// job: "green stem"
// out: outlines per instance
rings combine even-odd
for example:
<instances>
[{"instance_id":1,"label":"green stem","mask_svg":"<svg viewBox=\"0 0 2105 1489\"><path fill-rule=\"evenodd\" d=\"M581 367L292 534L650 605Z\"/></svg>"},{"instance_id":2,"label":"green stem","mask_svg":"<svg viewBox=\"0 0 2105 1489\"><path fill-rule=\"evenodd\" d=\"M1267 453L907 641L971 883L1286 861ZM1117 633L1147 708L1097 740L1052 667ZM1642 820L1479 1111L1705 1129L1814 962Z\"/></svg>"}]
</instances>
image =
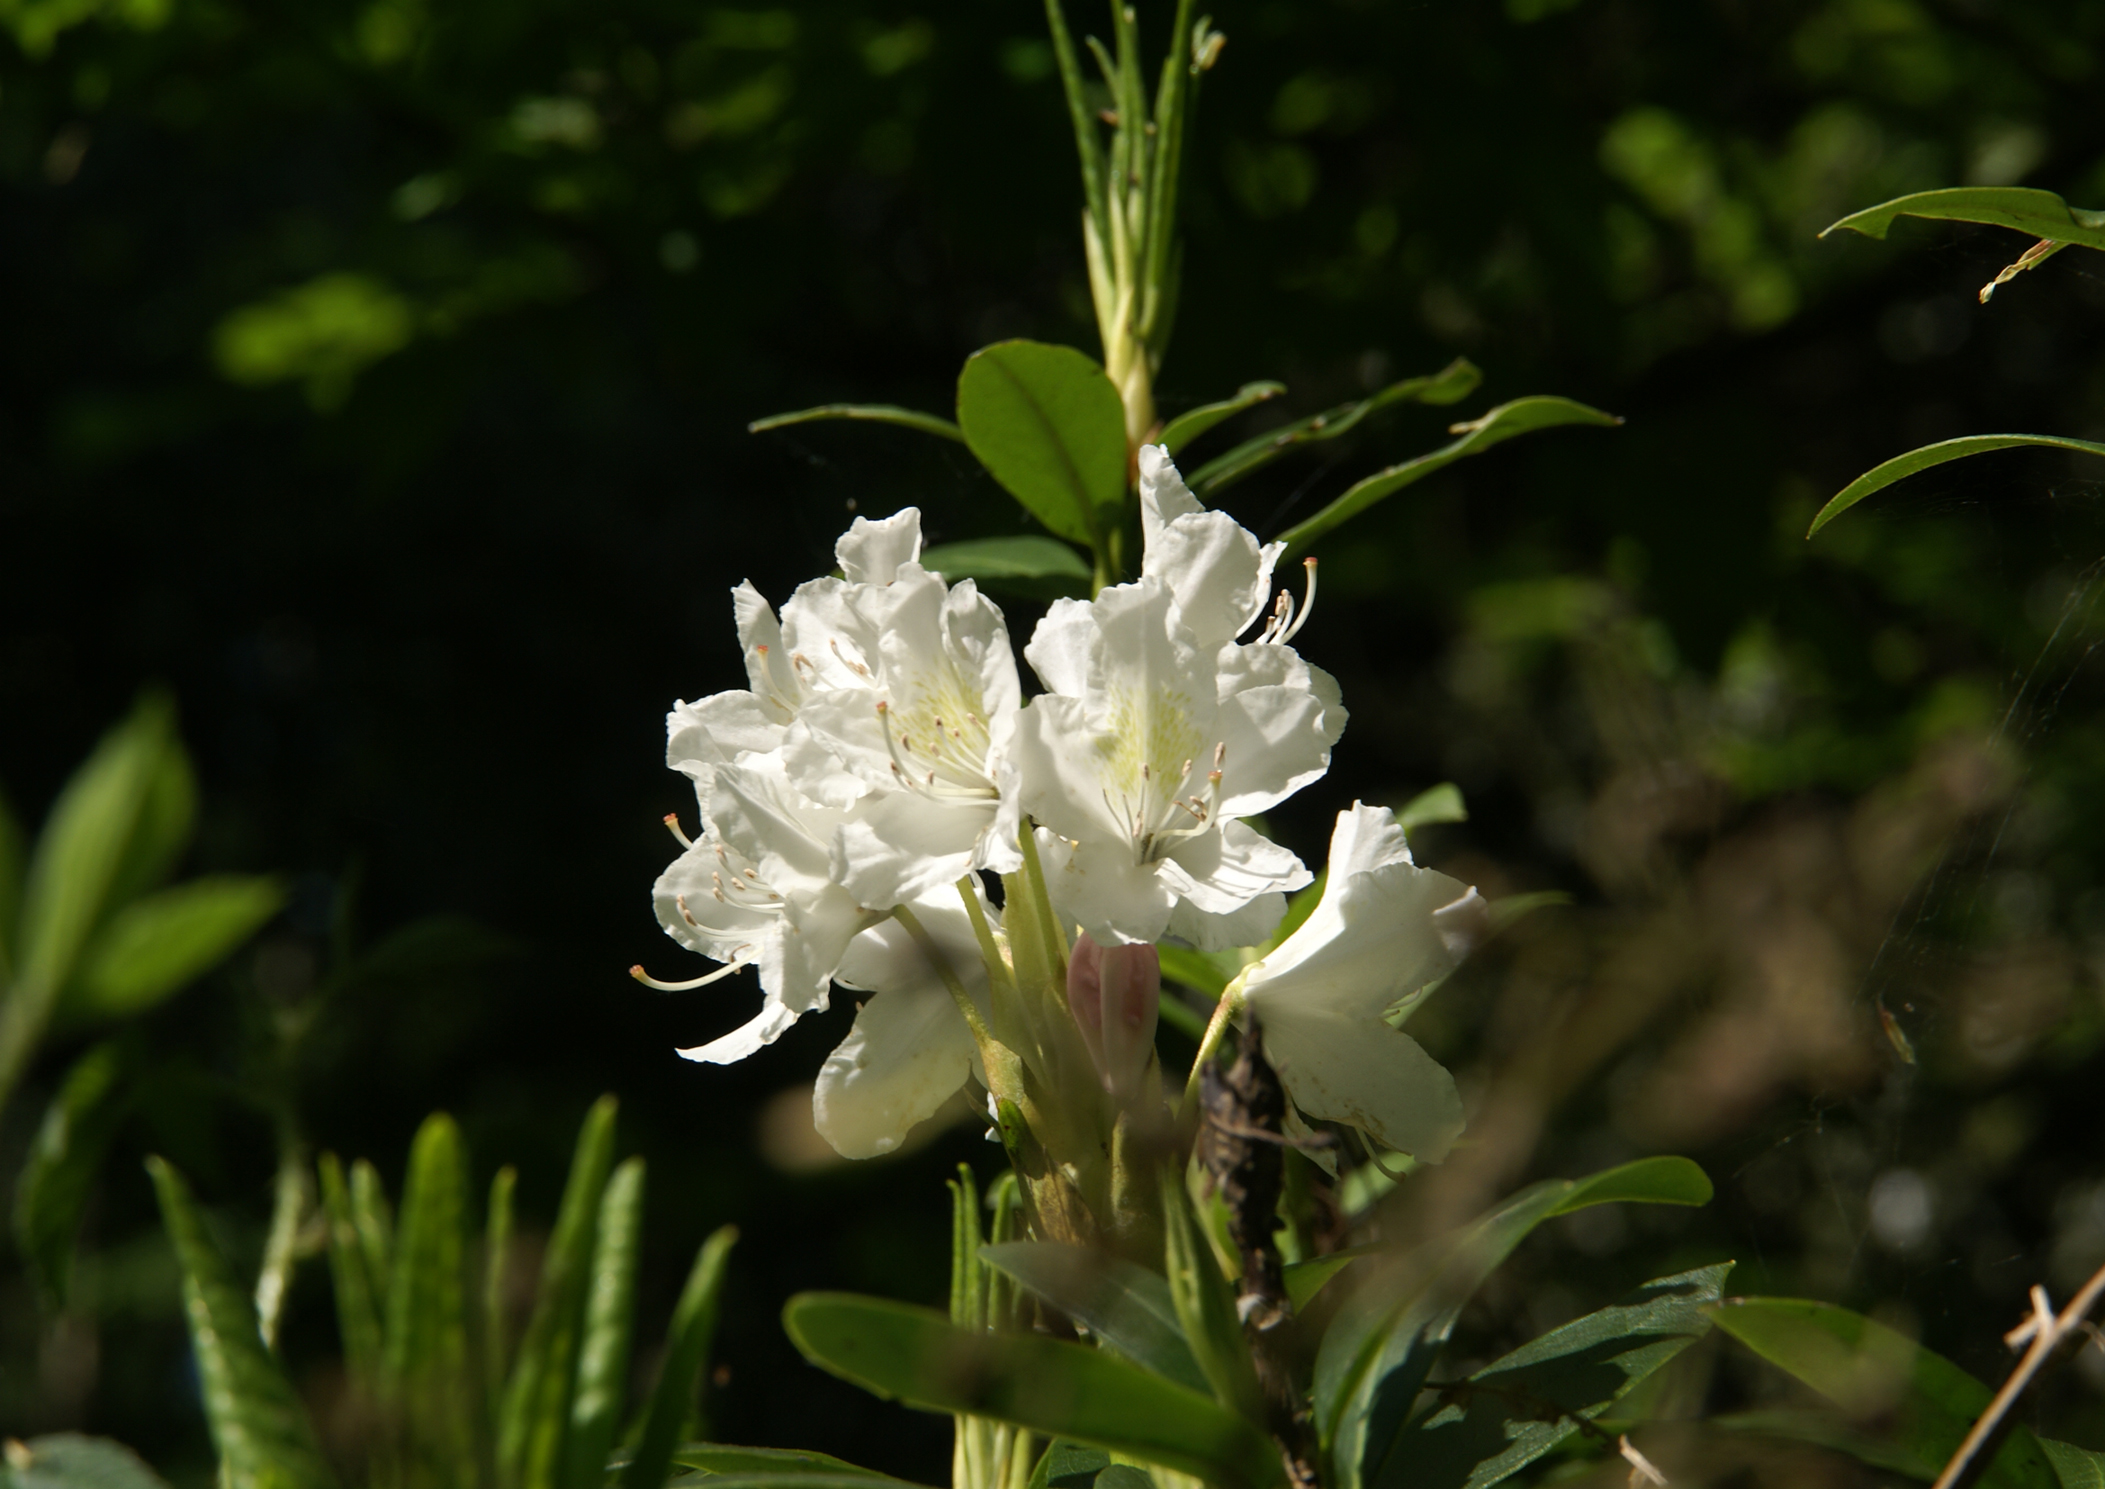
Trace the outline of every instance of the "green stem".
<instances>
[{"instance_id":1,"label":"green stem","mask_svg":"<svg viewBox=\"0 0 2105 1489\"><path fill-rule=\"evenodd\" d=\"M1035 839L1035 823L1026 818L1019 833L1019 845L1024 862L1024 876L1032 894L1035 916L1042 928L1046 942L1047 964L1064 977L1069 947L1064 929L1053 912Z\"/></svg>"},{"instance_id":2,"label":"green stem","mask_svg":"<svg viewBox=\"0 0 2105 1489\"><path fill-rule=\"evenodd\" d=\"M1207 1025L1193 1062L1179 1110L1179 1116L1188 1115L1195 1106L1204 1070L1214 1057L1231 1019L1242 1010L1243 1000L1239 984L1231 983L1221 996Z\"/></svg>"},{"instance_id":3,"label":"green stem","mask_svg":"<svg viewBox=\"0 0 2105 1489\"><path fill-rule=\"evenodd\" d=\"M955 883L963 901L992 986L1014 991L1015 983L1014 975L995 938L980 901L976 877L969 872Z\"/></svg>"},{"instance_id":4,"label":"green stem","mask_svg":"<svg viewBox=\"0 0 2105 1489\"><path fill-rule=\"evenodd\" d=\"M1102 219L1105 196L1102 150L1096 135L1094 122L1089 110L1079 60L1059 0L1046 0L1048 24L1075 135L1085 198L1085 210Z\"/></svg>"},{"instance_id":5,"label":"green stem","mask_svg":"<svg viewBox=\"0 0 2105 1489\"><path fill-rule=\"evenodd\" d=\"M985 1049L993 1044L991 1032L974 1001L939 946L911 910L902 905L894 909L893 914L922 950L954 999L976 1041Z\"/></svg>"}]
</instances>

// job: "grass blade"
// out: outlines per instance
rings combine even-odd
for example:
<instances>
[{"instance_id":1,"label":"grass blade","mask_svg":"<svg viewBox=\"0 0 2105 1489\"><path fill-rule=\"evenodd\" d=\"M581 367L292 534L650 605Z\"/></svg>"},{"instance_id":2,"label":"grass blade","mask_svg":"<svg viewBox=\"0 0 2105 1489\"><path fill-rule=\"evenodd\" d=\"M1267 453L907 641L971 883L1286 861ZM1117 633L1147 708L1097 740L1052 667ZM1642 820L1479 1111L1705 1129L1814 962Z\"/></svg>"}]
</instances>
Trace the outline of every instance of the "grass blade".
<instances>
[{"instance_id":1,"label":"grass blade","mask_svg":"<svg viewBox=\"0 0 2105 1489\"><path fill-rule=\"evenodd\" d=\"M634 1452L620 1479L623 1489L659 1489L675 1456L675 1449L690 1417L695 1414L698 1389L715 1329L729 1255L738 1235L734 1227L726 1226L711 1235L699 1251L672 1317L664 1366L643 1417Z\"/></svg>"},{"instance_id":2,"label":"grass blade","mask_svg":"<svg viewBox=\"0 0 2105 1489\"><path fill-rule=\"evenodd\" d=\"M2016 434L1965 436L1925 446L1892 458L1854 480L1820 509L1807 533L1808 540L1830 522L1872 494L1922 470L1970 456L2014 447L2035 446L2061 449L2077 453L2105 456L2105 444L2054 436Z\"/></svg>"},{"instance_id":3,"label":"grass blade","mask_svg":"<svg viewBox=\"0 0 2105 1489\"><path fill-rule=\"evenodd\" d=\"M618 1436L627 1378L635 1309L635 1288L640 1249L645 1170L644 1160L633 1157L619 1166L606 1186L599 1211L576 1389L573 1396L565 1478L566 1489L589 1489L605 1481L608 1460Z\"/></svg>"},{"instance_id":4,"label":"grass blade","mask_svg":"<svg viewBox=\"0 0 2105 1489\"><path fill-rule=\"evenodd\" d=\"M402 1430L402 1478L405 1483L443 1489L472 1486L481 1481L481 1456L476 1429L482 1419L480 1382L472 1366L467 1298L466 1163L459 1131L451 1118L440 1112L425 1120L413 1141L387 1302L382 1373L383 1403Z\"/></svg>"}]
</instances>

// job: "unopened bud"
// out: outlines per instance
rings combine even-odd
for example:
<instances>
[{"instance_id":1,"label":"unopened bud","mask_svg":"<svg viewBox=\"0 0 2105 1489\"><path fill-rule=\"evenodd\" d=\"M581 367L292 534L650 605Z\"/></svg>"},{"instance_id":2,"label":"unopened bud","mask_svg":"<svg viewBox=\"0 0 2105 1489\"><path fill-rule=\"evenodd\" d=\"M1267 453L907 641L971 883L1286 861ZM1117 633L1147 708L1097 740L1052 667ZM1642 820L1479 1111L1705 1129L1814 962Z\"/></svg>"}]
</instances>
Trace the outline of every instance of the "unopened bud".
<instances>
[{"instance_id":1,"label":"unopened bud","mask_svg":"<svg viewBox=\"0 0 2105 1489\"><path fill-rule=\"evenodd\" d=\"M1106 1091L1124 1102L1138 1094L1152 1053L1160 1000L1160 964L1156 947L1148 944L1102 947L1085 933L1080 936L1069 959L1067 987L1070 1009Z\"/></svg>"}]
</instances>

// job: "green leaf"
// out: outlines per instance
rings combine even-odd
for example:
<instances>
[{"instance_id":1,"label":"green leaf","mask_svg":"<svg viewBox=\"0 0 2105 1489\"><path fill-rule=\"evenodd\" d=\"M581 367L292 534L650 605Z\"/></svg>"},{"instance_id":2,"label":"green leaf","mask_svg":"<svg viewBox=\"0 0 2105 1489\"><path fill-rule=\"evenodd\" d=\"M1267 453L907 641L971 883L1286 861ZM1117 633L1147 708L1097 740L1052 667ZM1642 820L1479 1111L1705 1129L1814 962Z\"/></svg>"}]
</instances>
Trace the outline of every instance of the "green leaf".
<instances>
[{"instance_id":1,"label":"green leaf","mask_svg":"<svg viewBox=\"0 0 2105 1489\"><path fill-rule=\"evenodd\" d=\"M2041 189L2013 187L1965 187L1933 190L1907 195L1846 216L1822 231L1821 238L1845 228L1883 241L1896 217L1904 216L1985 224L2010 228L2044 240L2105 249L2105 212L2071 208L2059 195Z\"/></svg>"},{"instance_id":2,"label":"green leaf","mask_svg":"<svg viewBox=\"0 0 2105 1489\"><path fill-rule=\"evenodd\" d=\"M75 984L61 1004L61 1015L73 1019L119 1018L144 1012L218 964L281 910L286 894L278 881L265 877L216 876L196 879L140 898L121 910L97 939Z\"/></svg>"},{"instance_id":3,"label":"green leaf","mask_svg":"<svg viewBox=\"0 0 2105 1489\"><path fill-rule=\"evenodd\" d=\"M599 1205L611 1170L616 1102L610 1095L596 1102L585 1119L544 1263L536 1303L514 1367L499 1424L497 1455L501 1480L524 1489L555 1489L565 1461L564 1452Z\"/></svg>"},{"instance_id":4,"label":"green leaf","mask_svg":"<svg viewBox=\"0 0 2105 1489\"><path fill-rule=\"evenodd\" d=\"M1165 944L1158 947L1162 974L1165 980L1181 984L1217 999L1241 967L1240 959L1233 953L1211 953Z\"/></svg>"},{"instance_id":5,"label":"green leaf","mask_svg":"<svg viewBox=\"0 0 2105 1489\"><path fill-rule=\"evenodd\" d=\"M1165 1170L1161 1185L1168 1289L1182 1333L1219 1403L1260 1425L1265 1417L1263 1397L1233 1296L1210 1244L1202 1235L1180 1173Z\"/></svg>"},{"instance_id":6,"label":"green leaf","mask_svg":"<svg viewBox=\"0 0 2105 1489\"><path fill-rule=\"evenodd\" d=\"M713 1475L768 1474L821 1474L838 1477L853 1477L866 1483L897 1484L904 1481L816 1451L701 1443L681 1444L670 1456L671 1465L698 1470Z\"/></svg>"},{"instance_id":7,"label":"green leaf","mask_svg":"<svg viewBox=\"0 0 2105 1489\"><path fill-rule=\"evenodd\" d=\"M353 1386L371 1401L377 1400L384 1343L380 1305L381 1289L373 1278L349 1190L339 1161L333 1153L323 1153L317 1165L327 1239L327 1250L344 1355Z\"/></svg>"},{"instance_id":8,"label":"green leaf","mask_svg":"<svg viewBox=\"0 0 2105 1489\"><path fill-rule=\"evenodd\" d=\"M166 1229L182 1268L185 1310L211 1436L222 1460L222 1482L230 1489L321 1489L334 1483L317 1445L296 1391L263 1346L252 1302L210 1236L184 1181L174 1168L157 1157L148 1159Z\"/></svg>"},{"instance_id":9,"label":"green leaf","mask_svg":"<svg viewBox=\"0 0 2105 1489\"><path fill-rule=\"evenodd\" d=\"M187 770L172 739L172 709L161 699L148 697L123 724L111 730L69 780L49 814L28 868L22 895L14 981L0 1007L0 1107L35 1050L89 935L143 875L162 873L188 828Z\"/></svg>"},{"instance_id":10,"label":"green leaf","mask_svg":"<svg viewBox=\"0 0 2105 1489\"><path fill-rule=\"evenodd\" d=\"M1810 1300L1759 1297L1729 1299L1709 1309L1714 1322L1752 1351L1834 1402L1851 1425L1877 1424L1879 1436L1934 1470L1949 1460L1994 1396L1992 1390L1947 1360L1893 1330L1849 1310ZM2053 1489L2057 1482L2044 1451L2024 1426L2016 1425L1981 1482L2003 1489Z\"/></svg>"},{"instance_id":11,"label":"green leaf","mask_svg":"<svg viewBox=\"0 0 2105 1489\"><path fill-rule=\"evenodd\" d=\"M46 1112L17 1183L13 1219L17 1241L35 1276L52 1302L63 1305L68 1295L75 1240L90 1189L119 1123L132 1103L126 1056L115 1043L95 1045L74 1064Z\"/></svg>"},{"instance_id":12,"label":"green leaf","mask_svg":"<svg viewBox=\"0 0 2105 1489\"><path fill-rule=\"evenodd\" d=\"M505 1382L510 1368L507 1283L517 1171L507 1164L492 1179L484 1236L482 1319L483 1329L482 1349L487 1413L492 1422L498 1419L503 1406Z\"/></svg>"},{"instance_id":13,"label":"green leaf","mask_svg":"<svg viewBox=\"0 0 2105 1489\"><path fill-rule=\"evenodd\" d=\"M165 1483L132 1450L112 1440L61 1432L33 1438L24 1443L10 1444L6 1458L0 1458L0 1489L168 1489Z\"/></svg>"},{"instance_id":14,"label":"green leaf","mask_svg":"<svg viewBox=\"0 0 2105 1489\"><path fill-rule=\"evenodd\" d=\"M1343 404L1285 427L1256 436L1200 467L1187 478L1191 490L1200 498L1209 500L1235 483L1296 448L1346 434L1376 410L1401 402L1414 402L1432 406L1450 405L1471 394L1481 381L1482 373L1465 359L1458 358L1440 372L1396 382L1359 401Z\"/></svg>"},{"instance_id":15,"label":"green leaf","mask_svg":"<svg viewBox=\"0 0 2105 1489\"><path fill-rule=\"evenodd\" d=\"M923 567L953 583L969 578L984 586L1023 591L1044 598L1087 595L1091 574L1089 565L1069 544L1039 534L964 541L926 549L919 558Z\"/></svg>"},{"instance_id":16,"label":"green leaf","mask_svg":"<svg viewBox=\"0 0 2105 1489\"><path fill-rule=\"evenodd\" d=\"M1101 366L1073 348L1013 339L983 348L967 359L958 383L958 420L969 448L999 483L1054 534L1101 551L1107 534L1116 527L1126 494L1127 456L1123 402Z\"/></svg>"},{"instance_id":17,"label":"green leaf","mask_svg":"<svg viewBox=\"0 0 2105 1489\"><path fill-rule=\"evenodd\" d=\"M790 1338L812 1363L872 1391L922 1409L994 1417L1052 1436L1068 1437L1237 1489L1270 1489L1284 1478L1278 1452L1263 1433L1206 1397L1091 1347L1032 1334L961 1330L936 1310L846 1294L804 1293L790 1299L783 1316Z\"/></svg>"},{"instance_id":18,"label":"green leaf","mask_svg":"<svg viewBox=\"0 0 2105 1489\"><path fill-rule=\"evenodd\" d=\"M1167 422L1161 429L1156 442L1164 446L1173 457L1186 445L1224 421L1259 403L1284 394L1287 390L1284 384L1273 381L1258 381L1244 384L1232 398L1192 409Z\"/></svg>"},{"instance_id":19,"label":"green leaf","mask_svg":"<svg viewBox=\"0 0 2105 1489\"><path fill-rule=\"evenodd\" d=\"M572 1489L590 1489L605 1482L608 1461L618 1435L627 1382L640 1252L645 1170L642 1158L631 1158L616 1168L604 1191L598 1216L577 1382L572 1402L565 1482Z\"/></svg>"},{"instance_id":20,"label":"green leaf","mask_svg":"<svg viewBox=\"0 0 2105 1489\"><path fill-rule=\"evenodd\" d=\"M1085 1247L1060 1243L1021 1241L982 1248L980 1258L1086 1327L1104 1345L1134 1363L1198 1392L1210 1389L1180 1326L1167 1278L1134 1263Z\"/></svg>"},{"instance_id":21,"label":"green leaf","mask_svg":"<svg viewBox=\"0 0 2105 1489\"><path fill-rule=\"evenodd\" d=\"M1030 1479L1028 1489L1090 1489L1100 1472L1111 1465L1110 1455L1100 1448L1056 1439L1041 1454Z\"/></svg>"},{"instance_id":22,"label":"green leaf","mask_svg":"<svg viewBox=\"0 0 2105 1489\"><path fill-rule=\"evenodd\" d=\"M2064 1442L2041 1437L2037 1439L2063 1489L2105 1489L2105 1455Z\"/></svg>"},{"instance_id":23,"label":"green leaf","mask_svg":"<svg viewBox=\"0 0 2105 1489\"><path fill-rule=\"evenodd\" d=\"M1700 1168L1687 1159L1662 1157L1636 1161L1580 1180L1551 1180L1529 1187L1455 1234L1375 1268L1339 1311L1318 1348L1313 1384L1316 1428L1335 1469L1332 1482L1344 1489L1372 1483L1404 1424L1406 1413L1464 1306L1484 1280L1536 1226L1549 1218L1605 1202L1628 1201L1698 1205L1709 1202L1713 1189ZM1303 1284L1300 1297L1314 1291Z\"/></svg>"},{"instance_id":24,"label":"green leaf","mask_svg":"<svg viewBox=\"0 0 2105 1489\"><path fill-rule=\"evenodd\" d=\"M1853 1457L1870 1466L1925 1481L1935 1480L1944 1465L1930 1462L1905 1447L1854 1429L1832 1412L1807 1410L1755 1410L1708 1418L1705 1425L1716 1430L1777 1438L1827 1449Z\"/></svg>"},{"instance_id":25,"label":"green leaf","mask_svg":"<svg viewBox=\"0 0 2105 1489\"><path fill-rule=\"evenodd\" d=\"M1417 795L1396 812L1396 821L1407 833L1413 828L1425 825L1466 822L1468 814L1460 788L1452 783L1440 783Z\"/></svg>"},{"instance_id":26,"label":"green leaf","mask_svg":"<svg viewBox=\"0 0 2105 1489\"><path fill-rule=\"evenodd\" d=\"M1710 1330L1704 1306L1717 1303L1730 1262L1646 1283L1624 1300L1545 1334L1458 1383L1438 1388L1440 1402L1406 1429L1376 1482L1386 1489L1488 1489L1543 1456Z\"/></svg>"},{"instance_id":27,"label":"green leaf","mask_svg":"<svg viewBox=\"0 0 2105 1489\"><path fill-rule=\"evenodd\" d=\"M393 1245L393 1223L384 1188L377 1171L368 1160L358 1159L351 1168L349 1194L352 1217L376 1301L388 1296Z\"/></svg>"},{"instance_id":28,"label":"green leaf","mask_svg":"<svg viewBox=\"0 0 2105 1489\"><path fill-rule=\"evenodd\" d=\"M965 437L957 425L938 416L889 405L829 404L763 418L748 423L749 432L758 433L798 424L826 420L852 420L887 423L918 430L952 440L963 441Z\"/></svg>"},{"instance_id":29,"label":"green leaf","mask_svg":"<svg viewBox=\"0 0 2105 1489\"><path fill-rule=\"evenodd\" d=\"M876 1478L859 1471L845 1473L820 1471L774 1470L746 1470L720 1474L711 1472L688 1474L666 1481L667 1489L676 1485L691 1489L702 1486L712 1489L868 1489L872 1484L905 1482Z\"/></svg>"},{"instance_id":30,"label":"green leaf","mask_svg":"<svg viewBox=\"0 0 2105 1489\"><path fill-rule=\"evenodd\" d=\"M1483 452L1516 436L1562 425L1616 426L1624 422L1618 417L1559 396L1543 395L1523 398L1498 406L1477 419L1450 426L1450 432L1462 437L1437 450L1391 467L1359 481L1321 511L1280 535L1288 547L1306 546L1383 499L1457 461Z\"/></svg>"},{"instance_id":31,"label":"green leaf","mask_svg":"<svg viewBox=\"0 0 2105 1489\"><path fill-rule=\"evenodd\" d=\"M1890 459L1856 479L1835 496L1817 513L1807 534L1809 539L1835 518L1869 496L1917 472L1973 455L2015 447L2037 446L2105 456L2105 444L2054 436L2016 434L1965 436L1928 445Z\"/></svg>"},{"instance_id":32,"label":"green leaf","mask_svg":"<svg viewBox=\"0 0 2105 1489\"><path fill-rule=\"evenodd\" d=\"M679 1437L695 1410L698 1391L715 1329L730 1251L737 1238L736 1228L726 1225L711 1235L700 1249L673 1313L660 1377L645 1411L634 1454L620 1477L624 1489L656 1489L675 1460L697 1468L708 1466L674 1454Z\"/></svg>"},{"instance_id":33,"label":"green leaf","mask_svg":"<svg viewBox=\"0 0 2105 1489\"><path fill-rule=\"evenodd\" d=\"M472 1369L469 1337L466 1161L458 1128L450 1117L440 1112L426 1119L413 1141L393 1254L386 1312L382 1367L382 1399L405 1433L404 1481L442 1489L480 1482L476 1425L481 1419L481 1382Z\"/></svg>"}]
</instances>

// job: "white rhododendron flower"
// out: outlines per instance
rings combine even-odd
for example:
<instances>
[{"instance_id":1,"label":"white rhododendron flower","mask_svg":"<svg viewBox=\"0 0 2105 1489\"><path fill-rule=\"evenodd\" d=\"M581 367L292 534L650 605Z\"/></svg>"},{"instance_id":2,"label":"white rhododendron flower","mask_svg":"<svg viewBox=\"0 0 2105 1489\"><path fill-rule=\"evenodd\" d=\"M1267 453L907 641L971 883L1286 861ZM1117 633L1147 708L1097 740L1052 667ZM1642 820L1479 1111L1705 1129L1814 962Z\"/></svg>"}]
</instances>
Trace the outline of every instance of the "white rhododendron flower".
<instances>
[{"instance_id":1,"label":"white rhododendron flower","mask_svg":"<svg viewBox=\"0 0 2105 1489\"><path fill-rule=\"evenodd\" d=\"M717 1064L732 1063L773 1042L806 1012L827 1008L830 982L854 937L881 919L883 912L868 911L831 878L833 836L844 814L810 803L793 789L778 756L748 755L715 768L703 832L660 877L652 894L660 923L677 942L731 965L689 983L650 983L671 990L703 986L747 965L758 966L764 1003L750 1022L708 1044L679 1051L686 1058Z\"/></svg>"},{"instance_id":2,"label":"white rhododendron flower","mask_svg":"<svg viewBox=\"0 0 2105 1489\"><path fill-rule=\"evenodd\" d=\"M1298 859L1234 819L1266 810L1324 773L1346 718L1334 681L1284 644L1285 625L1269 626L1258 645L1234 639L1262 612L1276 548L1265 548L1223 514L1201 511L1158 446L1142 454L1149 547L1140 581L1103 590L1092 602L1057 601L1037 628L1025 653L1048 690L1023 709L1015 741L1023 808L1049 831L1041 836L1050 893L1062 913L1103 944L1154 941L1171 934L1207 950L1263 941L1283 913L1285 893L1310 881Z\"/></svg>"},{"instance_id":3,"label":"white rhododendron flower","mask_svg":"<svg viewBox=\"0 0 2105 1489\"><path fill-rule=\"evenodd\" d=\"M854 938L836 976L844 987L872 994L859 1005L852 1030L824 1062L814 1089L814 1121L818 1130L843 1157L868 1158L895 1150L913 1126L932 1116L979 1072L974 1038L954 996L924 950L898 920L889 920ZM948 890L913 905L914 915L984 1015L988 1012L988 981L974 932L957 893ZM981 912L997 927L1000 913L981 897Z\"/></svg>"},{"instance_id":4,"label":"white rhododendron flower","mask_svg":"<svg viewBox=\"0 0 2105 1489\"><path fill-rule=\"evenodd\" d=\"M1356 804L1338 817L1322 899L1306 921L1264 958L1246 969L1228 991L1260 1026L1265 1053L1301 1116L1356 1126L1376 1142L1430 1163L1443 1159L1464 1127L1461 1103L1452 1077L1411 1038L1392 1025L1488 931L1488 908L1472 887L1413 863L1403 829L1389 811Z\"/></svg>"},{"instance_id":5,"label":"white rhododendron flower","mask_svg":"<svg viewBox=\"0 0 2105 1489\"><path fill-rule=\"evenodd\" d=\"M782 644L782 630L772 609L750 582L742 582L733 592L736 626L748 678L749 688L718 693L694 702L679 702L667 716L667 765L693 778L698 798L705 812L716 767L747 753L766 753L780 748L800 706L804 690Z\"/></svg>"}]
</instances>

